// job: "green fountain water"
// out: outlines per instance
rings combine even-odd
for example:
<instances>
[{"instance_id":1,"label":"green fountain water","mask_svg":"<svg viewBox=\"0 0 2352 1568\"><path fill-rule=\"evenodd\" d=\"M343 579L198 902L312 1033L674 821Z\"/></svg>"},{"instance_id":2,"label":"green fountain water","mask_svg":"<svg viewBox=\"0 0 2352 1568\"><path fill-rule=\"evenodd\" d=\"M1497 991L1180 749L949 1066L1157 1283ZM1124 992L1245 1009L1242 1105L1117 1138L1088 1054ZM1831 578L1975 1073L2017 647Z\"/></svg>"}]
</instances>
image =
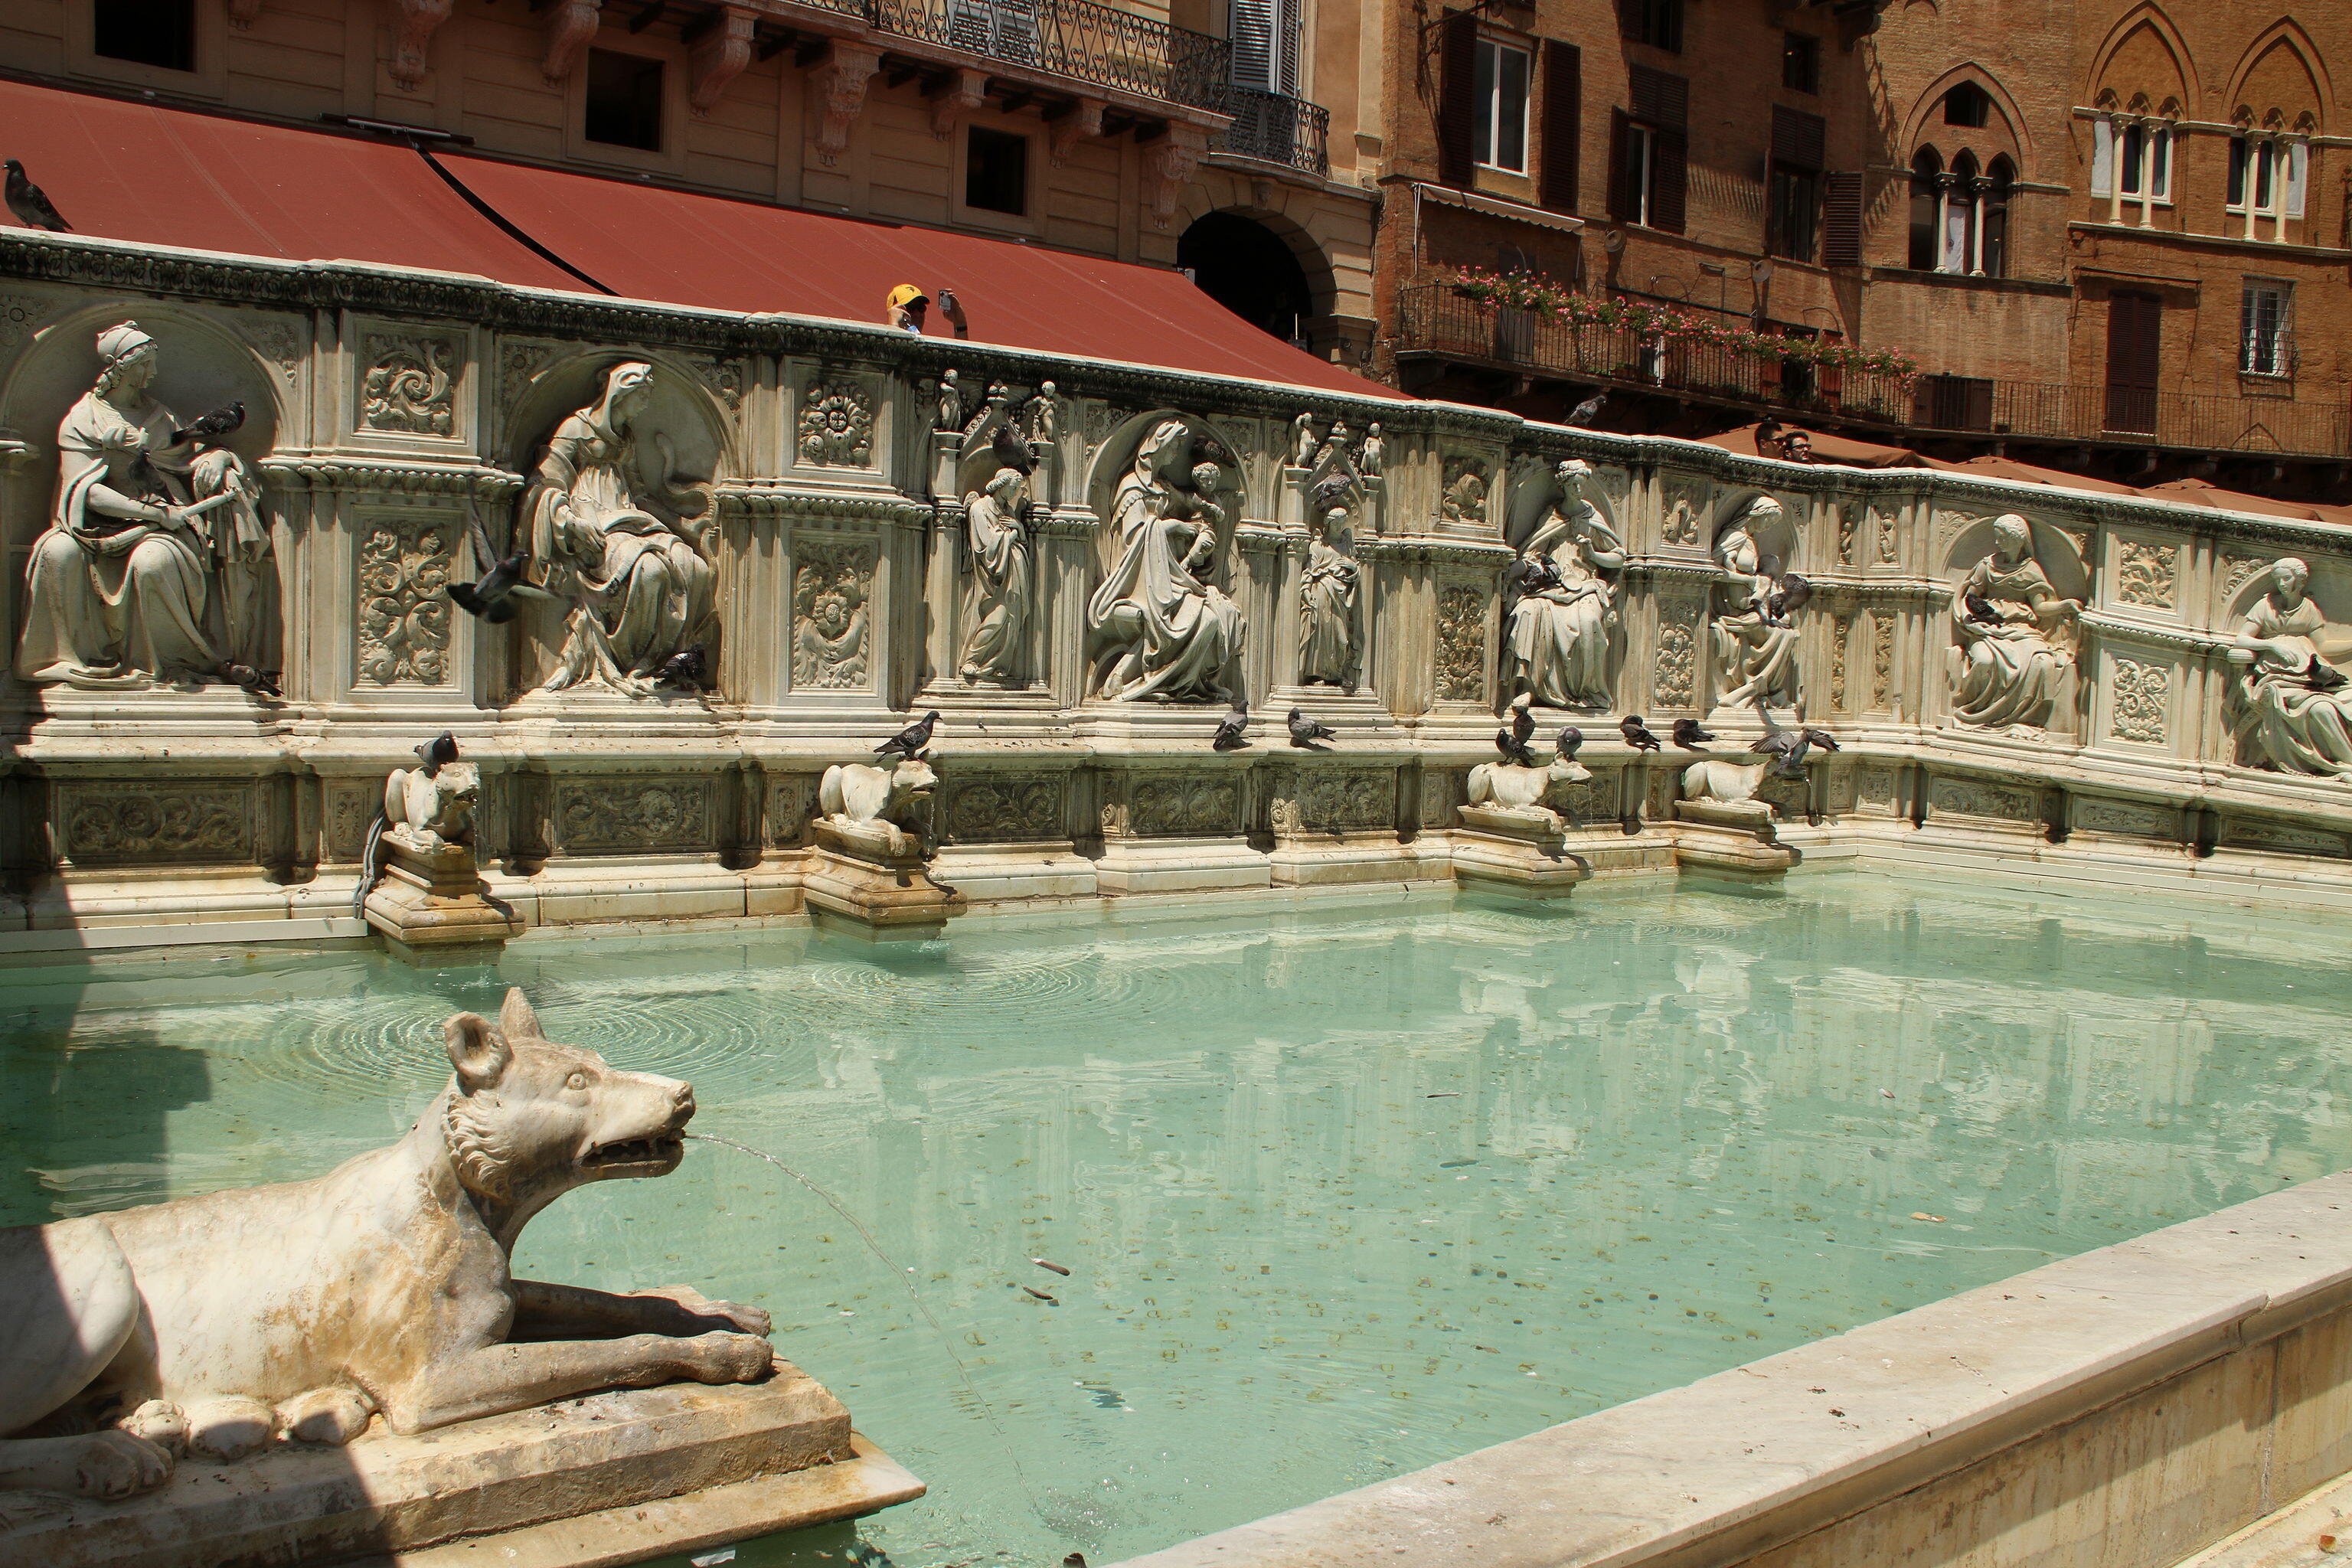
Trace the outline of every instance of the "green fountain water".
<instances>
[{"instance_id":1,"label":"green fountain water","mask_svg":"<svg viewBox=\"0 0 2352 1568\"><path fill-rule=\"evenodd\" d=\"M2329 933L2141 902L2124 909L1824 876L1771 900L1653 888L1533 914L1450 906L956 929L944 945L851 952L805 932L531 945L489 971L418 973L362 952L195 952L133 963L1 971L0 1220L18 1223L316 1172L397 1135L439 1086L441 1019L523 984L551 1035L696 1083L697 1127L785 1163L698 1142L671 1178L589 1187L532 1223L518 1262L525 1274L622 1289L679 1282L769 1307L782 1349L843 1396L864 1431L930 1483L930 1498L862 1523L742 1548L743 1564L1108 1562L1511 1436L2345 1165L2352 1131L2343 1099L2352 970Z\"/></svg>"}]
</instances>

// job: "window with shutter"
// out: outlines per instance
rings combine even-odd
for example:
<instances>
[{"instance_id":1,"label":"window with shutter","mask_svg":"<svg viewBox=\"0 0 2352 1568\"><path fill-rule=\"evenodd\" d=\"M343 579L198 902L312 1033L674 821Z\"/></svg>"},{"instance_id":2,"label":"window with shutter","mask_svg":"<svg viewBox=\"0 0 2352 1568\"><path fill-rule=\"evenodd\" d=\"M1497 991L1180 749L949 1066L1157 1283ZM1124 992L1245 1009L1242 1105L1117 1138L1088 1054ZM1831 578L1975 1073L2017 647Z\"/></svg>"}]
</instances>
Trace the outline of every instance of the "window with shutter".
<instances>
[{"instance_id":1,"label":"window with shutter","mask_svg":"<svg viewBox=\"0 0 2352 1568\"><path fill-rule=\"evenodd\" d=\"M1629 117L1622 110L1611 110L1611 137L1608 169L1607 212L1612 219L1628 223L1638 222L1632 165L1633 130Z\"/></svg>"},{"instance_id":2,"label":"window with shutter","mask_svg":"<svg viewBox=\"0 0 2352 1568\"><path fill-rule=\"evenodd\" d=\"M2154 435L2157 426L2157 392L2160 362L2162 305L2157 295L2130 290L2116 290L2109 299L2105 426L2109 431Z\"/></svg>"},{"instance_id":3,"label":"window with shutter","mask_svg":"<svg viewBox=\"0 0 2352 1568\"><path fill-rule=\"evenodd\" d=\"M1857 172L1837 172L1826 176L1823 215L1822 262L1828 268L1863 266L1864 175Z\"/></svg>"},{"instance_id":4,"label":"window with shutter","mask_svg":"<svg viewBox=\"0 0 2352 1568\"><path fill-rule=\"evenodd\" d=\"M1232 78L1236 85L1274 91L1274 62L1275 0L1229 0L1232 50Z\"/></svg>"},{"instance_id":5,"label":"window with shutter","mask_svg":"<svg viewBox=\"0 0 2352 1568\"><path fill-rule=\"evenodd\" d=\"M1438 114L1439 178L1442 184L1465 189L1473 184L1475 162L1476 62L1478 29L1476 16L1469 11L1450 14L1443 23Z\"/></svg>"},{"instance_id":6,"label":"window with shutter","mask_svg":"<svg viewBox=\"0 0 2352 1568\"><path fill-rule=\"evenodd\" d=\"M1548 40L1544 43L1541 122L1541 205L1554 211L1573 212L1578 205L1580 128L1580 56L1577 47L1559 40Z\"/></svg>"},{"instance_id":7,"label":"window with shutter","mask_svg":"<svg viewBox=\"0 0 2352 1568\"><path fill-rule=\"evenodd\" d=\"M1826 122L1822 117L1777 106L1772 110L1771 158L1798 170L1818 172L1822 168L1825 156Z\"/></svg>"},{"instance_id":8,"label":"window with shutter","mask_svg":"<svg viewBox=\"0 0 2352 1568\"><path fill-rule=\"evenodd\" d=\"M1680 127L1687 120L1688 83L1686 78L1638 65L1629 68L1629 102L1632 118L1654 125Z\"/></svg>"},{"instance_id":9,"label":"window with shutter","mask_svg":"<svg viewBox=\"0 0 2352 1568\"><path fill-rule=\"evenodd\" d=\"M1657 128L1654 136L1650 226L1680 235L1685 228L1685 195L1687 175L1686 140L1684 131L1678 128Z\"/></svg>"}]
</instances>

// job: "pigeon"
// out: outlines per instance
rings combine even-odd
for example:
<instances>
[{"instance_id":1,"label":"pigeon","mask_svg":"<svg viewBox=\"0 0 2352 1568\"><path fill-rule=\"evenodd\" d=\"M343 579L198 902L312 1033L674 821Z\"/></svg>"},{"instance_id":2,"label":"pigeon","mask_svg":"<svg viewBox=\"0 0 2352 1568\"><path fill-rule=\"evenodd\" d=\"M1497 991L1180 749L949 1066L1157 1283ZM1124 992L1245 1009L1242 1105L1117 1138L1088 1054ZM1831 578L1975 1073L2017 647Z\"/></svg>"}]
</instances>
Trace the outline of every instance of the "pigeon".
<instances>
[{"instance_id":1,"label":"pigeon","mask_svg":"<svg viewBox=\"0 0 2352 1568\"><path fill-rule=\"evenodd\" d=\"M1688 718L1675 720L1673 726L1672 738L1675 744L1683 749L1694 751L1702 750L1703 743L1714 741L1717 737L1713 733L1703 729L1696 720Z\"/></svg>"},{"instance_id":2,"label":"pigeon","mask_svg":"<svg viewBox=\"0 0 2352 1568\"><path fill-rule=\"evenodd\" d=\"M1504 760L1515 765L1525 767L1533 767L1538 765L1523 737L1515 736L1510 728L1499 728L1495 736L1495 744Z\"/></svg>"},{"instance_id":3,"label":"pigeon","mask_svg":"<svg viewBox=\"0 0 2352 1568\"><path fill-rule=\"evenodd\" d=\"M2305 674L2305 684L2314 691L2326 692L2338 689L2347 685L2347 677L2315 654Z\"/></svg>"},{"instance_id":4,"label":"pigeon","mask_svg":"<svg viewBox=\"0 0 2352 1568\"><path fill-rule=\"evenodd\" d=\"M1246 736L1248 719L1245 705L1236 705L1219 723L1213 740L1213 750L1223 752L1244 748L1249 744Z\"/></svg>"},{"instance_id":5,"label":"pigeon","mask_svg":"<svg viewBox=\"0 0 2352 1568\"><path fill-rule=\"evenodd\" d=\"M1804 780L1808 778L1805 762L1811 742L1800 732L1796 736L1794 744L1780 753L1768 771L1772 778L1786 780Z\"/></svg>"},{"instance_id":6,"label":"pigeon","mask_svg":"<svg viewBox=\"0 0 2352 1568\"><path fill-rule=\"evenodd\" d=\"M1662 743L1654 734L1646 728L1640 715L1629 715L1621 721L1620 728L1622 735L1628 745L1643 752L1654 752L1661 749Z\"/></svg>"},{"instance_id":7,"label":"pigeon","mask_svg":"<svg viewBox=\"0 0 2352 1568\"><path fill-rule=\"evenodd\" d=\"M1583 743L1584 738L1581 730L1572 725L1562 728L1556 740L1555 750L1558 755L1565 760L1573 760Z\"/></svg>"},{"instance_id":8,"label":"pigeon","mask_svg":"<svg viewBox=\"0 0 2352 1568\"><path fill-rule=\"evenodd\" d=\"M222 667L222 671L236 685L256 695L268 698L280 698L283 694L277 679L278 671L264 671L237 662L228 662Z\"/></svg>"},{"instance_id":9,"label":"pigeon","mask_svg":"<svg viewBox=\"0 0 2352 1568\"><path fill-rule=\"evenodd\" d=\"M1799 730L1783 729L1774 721L1769 708L1759 699L1756 704L1765 732L1750 748L1752 753L1771 759L1770 775L1779 779L1802 779L1806 777L1804 763L1806 754L1813 743L1811 731L1802 727L1802 715L1799 715Z\"/></svg>"},{"instance_id":10,"label":"pigeon","mask_svg":"<svg viewBox=\"0 0 2352 1568\"><path fill-rule=\"evenodd\" d=\"M2003 619L1994 605L1973 588L1964 588L1962 595L1965 612L1964 618L1969 622L1990 626L2000 626Z\"/></svg>"},{"instance_id":11,"label":"pigeon","mask_svg":"<svg viewBox=\"0 0 2352 1568\"><path fill-rule=\"evenodd\" d=\"M1318 482L1313 489L1310 503L1310 516L1318 520L1327 516L1332 510L1345 507L1355 481L1348 475L1332 475Z\"/></svg>"},{"instance_id":12,"label":"pigeon","mask_svg":"<svg viewBox=\"0 0 2352 1568\"><path fill-rule=\"evenodd\" d=\"M446 594L466 612L493 624L502 624L514 618L518 608L509 596L520 584L528 557L526 552L520 551L494 564L473 584L455 583L446 584Z\"/></svg>"},{"instance_id":13,"label":"pigeon","mask_svg":"<svg viewBox=\"0 0 2352 1568\"><path fill-rule=\"evenodd\" d=\"M1565 423L1571 427L1590 427L1603 407L1608 395L1608 389L1604 388L1593 396L1577 405L1568 415Z\"/></svg>"},{"instance_id":14,"label":"pigeon","mask_svg":"<svg viewBox=\"0 0 2352 1568\"><path fill-rule=\"evenodd\" d=\"M414 750L422 769L429 776L436 774L440 768L458 760L459 749L453 733L446 731L433 739L418 744Z\"/></svg>"},{"instance_id":15,"label":"pigeon","mask_svg":"<svg viewBox=\"0 0 2352 1568\"><path fill-rule=\"evenodd\" d=\"M1512 702L1507 727L1496 731L1496 743L1505 758L1520 766L1537 766L1528 744L1534 736L1536 726L1529 699L1524 695Z\"/></svg>"},{"instance_id":16,"label":"pigeon","mask_svg":"<svg viewBox=\"0 0 2352 1568\"><path fill-rule=\"evenodd\" d=\"M910 759L916 758L929 744L935 726L940 716L939 710L930 710L918 722L908 727L873 750L876 755L898 755Z\"/></svg>"},{"instance_id":17,"label":"pigeon","mask_svg":"<svg viewBox=\"0 0 2352 1568\"><path fill-rule=\"evenodd\" d=\"M1838 742L1825 731L1811 727L1801 727L1799 732L1810 746L1832 752L1842 750Z\"/></svg>"},{"instance_id":18,"label":"pigeon","mask_svg":"<svg viewBox=\"0 0 2352 1568\"><path fill-rule=\"evenodd\" d=\"M27 226L55 232L71 232L71 226L62 216L43 190L30 180L19 161L12 158L5 160L5 198L9 209L18 221Z\"/></svg>"},{"instance_id":19,"label":"pigeon","mask_svg":"<svg viewBox=\"0 0 2352 1568\"><path fill-rule=\"evenodd\" d=\"M177 446L194 439L215 440L239 429L246 420L246 407L240 400L202 415L189 426L173 431L170 445Z\"/></svg>"},{"instance_id":20,"label":"pigeon","mask_svg":"<svg viewBox=\"0 0 2352 1568\"><path fill-rule=\"evenodd\" d=\"M657 679L664 684L689 691L703 691L709 687L708 657L702 645L697 642L682 649L663 662L656 673Z\"/></svg>"},{"instance_id":21,"label":"pigeon","mask_svg":"<svg viewBox=\"0 0 2352 1568\"><path fill-rule=\"evenodd\" d=\"M1789 624L1789 616L1809 600L1812 591L1811 582L1796 574L1789 573L1780 577L1779 587L1768 596L1764 609L1765 618L1770 625L1785 626Z\"/></svg>"},{"instance_id":22,"label":"pigeon","mask_svg":"<svg viewBox=\"0 0 2352 1568\"><path fill-rule=\"evenodd\" d=\"M1009 468L1024 475L1031 473L1035 466L1035 458L1011 424L999 424L992 438L992 448L999 468Z\"/></svg>"},{"instance_id":23,"label":"pigeon","mask_svg":"<svg viewBox=\"0 0 2352 1568\"><path fill-rule=\"evenodd\" d=\"M1287 715L1287 726L1291 745L1301 749L1317 750L1316 742L1336 740L1336 731L1328 726L1306 716L1300 709L1294 707Z\"/></svg>"}]
</instances>

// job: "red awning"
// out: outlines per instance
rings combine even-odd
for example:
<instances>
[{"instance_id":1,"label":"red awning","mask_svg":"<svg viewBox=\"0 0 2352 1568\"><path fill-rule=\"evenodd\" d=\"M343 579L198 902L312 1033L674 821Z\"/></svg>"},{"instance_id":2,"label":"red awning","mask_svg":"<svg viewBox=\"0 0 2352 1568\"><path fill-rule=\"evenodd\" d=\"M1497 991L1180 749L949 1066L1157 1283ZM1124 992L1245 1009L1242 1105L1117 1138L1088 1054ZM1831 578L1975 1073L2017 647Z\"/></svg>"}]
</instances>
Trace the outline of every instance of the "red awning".
<instances>
[{"instance_id":1,"label":"red awning","mask_svg":"<svg viewBox=\"0 0 2352 1568\"><path fill-rule=\"evenodd\" d=\"M292 129L0 80L0 152L18 159L76 231L97 237L283 259L345 259L479 275L514 283L577 290L583 286L496 226L407 147L372 137ZM0 207L0 224L16 221Z\"/></svg>"},{"instance_id":2,"label":"red awning","mask_svg":"<svg viewBox=\"0 0 2352 1568\"><path fill-rule=\"evenodd\" d=\"M1172 270L1068 253L984 236L845 217L479 158L444 154L440 163L486 203L551 251L619 294L726 311L776 311L879 323L887 291L898 283L952 289L964 308L973 341L1055 354L1077 355L1313 386L1367 396L1402 396L1249 326ZM929 324L933 336L949 331L935 308Z\"/></svg>"},{"instance_id":3,"label":"red awning","mask_svg":"<svg viewBox=\"0 0 2352 1568\"><path fill-rule=\"evenodd\" d=\"M1815 463L1867 468L1922 467L1926 460L1906 448L1874 444L1828 433L1806 429ZM1759 455L1755 437L1760 423L1698 439L1706 444L1746 455ZM1781 434L1796 433L1800 426L1783 425Z\"/></svg>"}]
</instances>

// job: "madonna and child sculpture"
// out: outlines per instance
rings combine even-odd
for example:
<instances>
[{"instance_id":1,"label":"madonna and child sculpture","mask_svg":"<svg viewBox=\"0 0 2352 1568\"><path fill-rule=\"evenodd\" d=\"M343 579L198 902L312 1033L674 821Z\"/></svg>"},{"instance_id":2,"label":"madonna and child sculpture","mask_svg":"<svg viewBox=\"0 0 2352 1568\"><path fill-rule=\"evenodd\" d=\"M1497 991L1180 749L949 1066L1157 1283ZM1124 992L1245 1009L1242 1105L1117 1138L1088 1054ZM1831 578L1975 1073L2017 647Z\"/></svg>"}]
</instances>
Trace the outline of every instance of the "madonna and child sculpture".
<instances>
[{"instance_id":1,"label":"madonna and child sculpture","mask_svg":"<svg viewBox=\"0 0 2352 1568\"><path fill-rule=\"evenodd\" d=\"M49 528L33 544L16 668L26 682L105 691L226 681L266 692L274 690L260 667L267 658L269 536L259 510L260 486L243 458L218 442L243 424L241 403L185 423L148 392L159 365L156 341L127 321L105 329L96 339L100 369L93 387L72 405L58 429L58 482Z\"/></svg>"},{"instance_id":2,"label":"madonna and child sculpture","mask_svg":"<svg viewBox=\"0 0 2352 1568\"><path fill-rule=\"evenodd\" d=\"M1628 559L1623 544L1587 493L1592 475L1589 464L1573 459L1559 463L1553 473L1559 493L1519 551L1506 583L1514 595L1507 616L1509 676L1512 688L1535 704L1554 709L1606 709L1612 700L1608 667L1610 633L1617 619L1616 579Z\"/></svg>"},{"instance_id":3,"label":"madonna and child sculpture","mask_svg":"<svg viewBox=\"0 0 2352 1568\"><path fill-rule=\"evenodd\" d=\"M677 1166L695 1098L686 1082L612 1068L592 1051L548 1041L520 991L509 991L497 1025L463 1012L445 1025L453 1079L404 1138L310 1181L241 1189L0 1232L0 1488L117 1499L162 1485L182 1454L235 1460L279 1437L339 1446L361 1435L375 1415L403 1436L602 1390L688 1381L716 1384L761 1381L773 1366L767 1314L681 1289L623 1295L512 1279L509 1259L523 1225L562 1193L596 1180L665 1175Z\"/></svg>"},{"instance_id":4,"label":"madonna and child sculpture","mask_svg":"<svg viewBox=\"0 0 2352 1568\"><path fill-rule=\"evenodd\" d=\"M1247 626L1241 606L1211 579L1226 508L1217 500L1223 486L1223 448L1213 441L1194 438L1181 420L1167 419L1151 429L1115 492L1110 511L1119 553L1087 607L1093 694L1113 700L1231 701L1225 673L1242 651Z\"/></svg>"}]
</instances>

